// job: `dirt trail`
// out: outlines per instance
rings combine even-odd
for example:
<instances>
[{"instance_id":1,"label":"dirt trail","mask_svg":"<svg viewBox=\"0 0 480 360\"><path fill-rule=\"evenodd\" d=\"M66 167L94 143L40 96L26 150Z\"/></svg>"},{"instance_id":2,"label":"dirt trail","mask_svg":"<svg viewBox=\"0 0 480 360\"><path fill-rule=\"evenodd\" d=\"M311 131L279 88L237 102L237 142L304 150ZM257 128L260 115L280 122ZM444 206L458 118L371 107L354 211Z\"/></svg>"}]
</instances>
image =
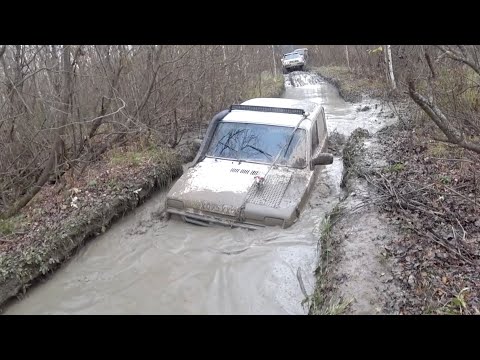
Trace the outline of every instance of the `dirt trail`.
<instances>
[{"instance_id":1,"label":"dirt trail","mask_svg":"<svg viewBox=\"0 0 480 360\"><path fill-rule=\"evenodd\" d=\"M314 193L299 221L289 229L268 228L252 232L244 229L204 228L173 221L165 221L159 218L163 205L165 193L159 194L79 251L77 255L54 274L44 283L34 287L21 301L16 301L7 308L6 314L276 314L306 314L310 310L302 303L305 298L304 290L308 296L314 292L315 280L314 272L318 265L318 242L324 217L345 195L340 187L344 162L338 154L333 163L319 176ZM342 265L338 267L338 277L349 279L339 289L347 295L355 295L358 303L352 305L352 311L373 313L379 303L376 299L386 291L374 292L374 306L369 308L369 296L378 284L382 284L382 269L374 262L382 247L380 241L372 241L385 233L380 223L373 227L368 226L377 219L369 218L357 218L354 228L348 219L344 228L350 240L339 243L343 253ZM343 101L334 87L312 74L298 72L286 76L286 88L283 98L305 98L322 103L326 110L328 131L348 136L358 127L363 127L374 133L386 124L396 121L379 102L367 99L360 104L350 104ZM373 275L363 275L357 270L367 264ZM348 198L360 199L360 194Z\"/></svg>"},{"instance_id":2,"label":"dirt trail","mask_svg":"<svg viewBox=\"0 0 480 360\"><path fill-rule=\"evenodd\" d=\"M332 255L331 264L327 264L327 268L330 272L328 279L323 279L333 298L341 298L344 303L350 303L345 313L356 314L394 314L399 312L397 298L403 295L393 280L392 271L392 264L388 244L399 237L400 232L374 205L377 194L374 188L369 185L366 180L357 176L357 171L367 173L388 165L382 156L383 152L382 147L377 140L377 135L363 137L359 131L360 136L351 138L348 143L351 168L347 168L345 184L348 195L341 202L342 214L332 228L328 245Z\"/></svg>"}]
</instances>

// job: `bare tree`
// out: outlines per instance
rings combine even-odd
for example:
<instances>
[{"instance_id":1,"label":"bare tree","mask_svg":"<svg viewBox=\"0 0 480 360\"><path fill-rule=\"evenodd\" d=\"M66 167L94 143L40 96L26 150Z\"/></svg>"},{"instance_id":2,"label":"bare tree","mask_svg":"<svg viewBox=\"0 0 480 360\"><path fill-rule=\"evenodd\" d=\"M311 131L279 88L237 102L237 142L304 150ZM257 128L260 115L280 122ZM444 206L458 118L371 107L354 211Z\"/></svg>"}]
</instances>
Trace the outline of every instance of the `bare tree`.
<instances>
[{"instance_id":1,"label":"bare tree","mask_svg":"<svg viewBox=\"0 0 480 360\"><path fill-rule=\"evenodd\" d=\"M277 72L276 57L274 45L271 45L272 49L273 64L273 68L274 76L275 77L277 76Z\"/></svg>"},{"instance_id":2,"label":"bare tree","mask_svg":"<svg viewBox=\"0 0 480 360\"><path fill-rule=\"evenodd\" d=\"M349 55L348 49L348 45L345 45L345 52L347 64L348 69L351 70L350 66Z\"/></svg>"},{"instance_id":3,"label":"bare tree","mask_svg":"<svg viewBox=\"0 0 480 360\"><path fill-rule=\"evenodd\" d=\"M408 92L413 101L423 110L442 132L445 137L441 138L435 137L436 140L445 141L475 152L480 154L480 143L474 140L480 131L480 125L478 119L478 106L479 88L478 79L473 78L461 68L457 68L444 64L442 73L449 71L449 82L438 78L436 66L442 60L449 59L462 66L466 66L474 71L476 77L480 74L475 58L472 54L476 53L476 48L467 49L463 46L458 46L461 52L453 51L451 47L437 46L440 51L435 62L431 58L429 53L424 47L424 55L430 74L427 80L429 94L426 95L417 90L413 76L408 79Z\"/></svg>"},{"instance_id":4,"label":"bare tree","mask_svg":"<svg viewBox=\"0 0 480 360\"><path fill-rule=\"evenodd\" d=\"M36 183L29 191L16 202L12 208L3 215L5 217L9 217L17 212L21 208L27 204L39 191L44 184L46 183L52 172L55 171L64 150L64 143L62 137L65 131L65 127L69 113L71 95L72 93L72 65L70 61L70 45L63 46L63 55L62 59L64 79L62 99L62 111L56 133L54 144L51 150L50 156L43 169L41 174Z\"/></svg>"},{"instance_id":5,"label":"bare tree","mask_svg":"<svg viewBox=\"0 0 480 360\"><path fill-rule=\"evenodd\" d=\"M393 70L393 65L391 51L391 45L385 45L385 56L387 67L387 71L391 87L394 91L396 89L396 85L395 78Z\"/></svg>"},{"instance_id":6,"label":"bare tree","mask_svg":"<svg viewBox=\"0 0 480 360\"><path fill-rule=\"evenodd\" d=\"M276 75L276 59L271 63L276 50L272 46L218 45L153 45L149 46L129 45L62 46L54 45L0 45L0 213L5 217L14 214L32 199L42 186L62 179L65 172L77 177L107 149L136 142L141 139L159 146L177 146L185 133L202 131L214 113L251 95L254 88L260 86L259 73ZM262 83L269 77L262 76Z\"/></svg>"},{"instance_id":7,"label":"bare tree","mask_svg":"<svg viewBox=\"0 0 480 360\"><path fill-rule=\"evenodd\" d=\"M453 60L467 65L479 75L480 75L480 71L477 52L477 46L470 46L471 51L468 50L466 46L462 45L457 45L458 51L453 48L454 47L448 46L441 46L437 46L442 50L443 54L442 55L447 57Z\"/></svg>"}]
</instances>

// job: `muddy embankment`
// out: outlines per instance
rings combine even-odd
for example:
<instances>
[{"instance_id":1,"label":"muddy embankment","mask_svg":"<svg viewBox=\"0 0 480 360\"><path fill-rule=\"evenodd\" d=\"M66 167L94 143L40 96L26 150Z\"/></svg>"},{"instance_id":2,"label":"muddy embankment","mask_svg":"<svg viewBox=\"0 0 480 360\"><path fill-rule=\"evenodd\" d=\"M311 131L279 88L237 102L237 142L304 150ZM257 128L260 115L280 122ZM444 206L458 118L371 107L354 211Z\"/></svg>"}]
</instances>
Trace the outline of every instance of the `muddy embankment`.
<instances>
[{"instance_id":1,"label":"muddy embankment","mask_svg":"<svg viewBox=\"0 0 480 360\"><path fill-rule=\"evenodd\" d=\"M27 287L34 281L52 271L73 254L74 250L84 245L86 241L106 231L113 222L141 204L155 192L167 186L182 173L182 163L179 154L167 152L156 163L124 168L124 172L105 181L107 173L116 171L113 169L100 171L84 185L66 190L63 195L56 185L46 187L37 199L22 212L23 230L3 237L0 258L0 305L4 304L8 299L26 291Z\"/></svg>"},{"instance_id":2,"label":"muddy embankment","mask_svg":"<svg viewBox=\"0 0 480 360\"><path fill-rule=\"evenodd\" d=\"M343 150L344 171L342 177L342 185L346 194L339 202L332 212L328 214L324 222L321 238L321 257L320 266L317 271L317 288L312 300L311 314L338 314L342 313L359 314L390 314L399 312L398 304L402 295L394 281L388 251L388 244L398 238L400 230L391 224L385 216L381 214L375 206L376 191L365 179L362 175L377 171L387 165L382 156L382 149L375 136L362 129L357 129L349 138Z\"/></svg>"},{"instance_id":3,"label":"muddy embankment","mask_svg":"<svg viewBox=\"0 0 480 360\"><path fill-rule=\"evenodd\" d=\"M104 157L87 168L83 175L70 178L67 172L61 182L45 186L16 217L0 221L0 307L4 306L10 299L25 293L28 288L54 271L81 248L90 240L107 231L111 225L147 200L155 193L166 188L183 173L184 165L194 159L199 144L194 144L192 140L202 136L196 133L188 133L183 136L181 143L173 150L153 144L142 146L132 145L106 153ZM280 95L284 89L284 83L276 79L262 83L262 89L254 88L267 98Z\"/></svg>"},{"instance_id":4,"label":"muddy embankment","mask_svg":"<svg viewBox=\"0 0 480 360\"><path fill-rule=\"evenodd\" d=\"M322 234L323 261L317 275L318 282L311 313L345 312L350 313L421 314L480 314L480 224L477 198L480 188L477 178L480 160L478 154L434 139L442 136L429 118L402 94L391 94L385 104L399 120L374 134L358 129L343 150L344 173L342 183L348 194L325 222L325 229ZM381 95L382 86L371 80L361 78L341 68L318 68L315 72L340 88L340 92L346 99L355 100Z\"/></svg>"},{"instance_id":5,"label":"muddy embankment","mask_svg":"<svg viewBox=\"0 0 480 360\"><path fill-rule=\"evenodd\" d=\"M337 150L342 154L343 170L341 186L345 191L337 206L326 216L323 223L320 241L321 254L317 273L317 284L315 292L311 298L310 314L398 314L405 295L394 278L392 263L389 251L389 244L400 237L401 229L390 221L376 206L376 200L379 195L376 188L367 180L370 174L378 172L390 165L384 155L386 144L380 141L385 131L392 131L397 125L399 113L393 112L402 106L382 102L382 116L389 119L393 118L397 121L377 131L369 131L363 128L361 122L338 150L338 138L332 138ZM380 93L380 86L375 84L365 87L365 81L352 81L350 75L327 68L314 71L339 89L339 94L347 101L354 103L359 113L370 110L368 99Z\"/></svg>"},{"instance_id":6,"label":"muddy embankment","mask_svg":"<svg viewBox=\"0 0 480 360\"><path fill-rule=\"evenodd\" d=\"M367 96L371 98L383 98L385 93L385 85L379 81L363 78L356 76L345 67L325 66L314 68L313 67L312 72L322 77L323 79L337 88L341 97L346 101L352 103L359 103Z\"/></svg>"}]
</instances>

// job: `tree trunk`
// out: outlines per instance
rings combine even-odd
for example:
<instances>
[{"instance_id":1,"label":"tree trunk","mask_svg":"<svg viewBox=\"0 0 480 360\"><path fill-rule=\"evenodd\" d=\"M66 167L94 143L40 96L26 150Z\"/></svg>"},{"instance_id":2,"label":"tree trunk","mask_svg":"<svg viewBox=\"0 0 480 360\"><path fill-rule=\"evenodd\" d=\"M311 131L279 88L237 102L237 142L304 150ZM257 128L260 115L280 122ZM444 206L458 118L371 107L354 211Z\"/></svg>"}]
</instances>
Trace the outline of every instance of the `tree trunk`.
<instances>
[{"instance_id":1,"label":"tree trunk","mask_svg":"<svg viewBox=\"0 0 480 360\"><path fill-rule=\"evenodd\" d=\"M445 141L462 147L480 154L480 145L469 141L466 141L463 133L453 127L451 119L448 119L440 109L435 104L430 102L422 95L416 91L413 80L408 80L409 95L414 101L433 121L444 134L447 138Z\"/></svg>"},{"instance_id":2,"label":"tree trunk","mask_svg":"<svg viewBox=\"0 0 480 360\"><path fill-rule=\"evenodd\" d=\"M0 218L8 218L16 214L21 209L40 191L42 187L48 180L50 176L56 169L56 165L58 162L58 157L63 148L63 144L62 135L64 134L68 117L72 90L72 84L71 71L72 65L70 62L70 46L66 45L63 49L63 67L64 79L62 98L62 111L60 117L59 125L56 131L54 144L47 162L44 167L40 176L35 185L6 212L0 216Z\"/></svg>"},{"instance_id":3,"label":"tree trunk","mask_svg":"<svg viewBox=\"0 0 480 360\"><path fill-rule=\"evenodd\" d=\"M386 49L385 50L385 54L387 65L388 72L390 84L393 90L397 89L396 88L396 83L393 70L393 65L391 51L391 45L385 45Z\"/></svg>"},{"instance_id":4,"label":"tree trunk","mask_svg":"<svg viewBox=\"0 0 480 360\"><path fill-rule=\"evenodd\" d=\"M276 59L275 54L274 45L271 45L272 47L273 66L274 71L273 71L275 79L277 76L277 72Z\"/></svg>"},{"instance_id":5,"label":"tree trunk","mask_svg":"<svg viewBox=\"0 0 480 360\"><path fill-rule=\"evenodd\" d=\"M347 64L348 69L351 70L350 65L349 58L348 45L345 45L345 52L346 56Z\"/></svg>"}]
</instances>

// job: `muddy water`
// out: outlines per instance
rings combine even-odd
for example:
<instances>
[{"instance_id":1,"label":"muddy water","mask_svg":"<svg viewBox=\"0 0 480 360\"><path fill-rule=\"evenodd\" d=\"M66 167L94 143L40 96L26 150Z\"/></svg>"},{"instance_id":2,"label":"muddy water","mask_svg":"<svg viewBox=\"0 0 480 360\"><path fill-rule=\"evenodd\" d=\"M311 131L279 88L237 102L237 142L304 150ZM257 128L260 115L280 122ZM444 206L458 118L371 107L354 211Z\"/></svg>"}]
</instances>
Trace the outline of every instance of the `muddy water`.
<instances>
[{"instance_id":1,"label":"muddy water","mask_svg":"<svg viewBox=\"0 0 480 360\"><path fill-rule=\"evenodd\" d=\"M317 265L317 246L322 218L336 203L340 195L339 185L342 171L342 160L336 157L334 163L323 170L310 201L298 222L288 229L269 228L253 231L215 227L209 228L199 227L173 220L165 221L158 218L164 202L165 192L160 193L79 251L75 257L52 275L47 281L31 289L23 300L11 304L6 310L6 314L306 314L309 310L301 304L305 297L302 288L309 294L313 292L314 282L313 272ZM359 126L372 130L378 129L384 121L379 109L362 112L357 111L359 104L351 105L344 102L334 87L309 74L299 72L286 76L286 90L283 96L289 98L309 98L325 106L328 128L347 135ZM367 101L372 108L376 105Z\"/></svg>"},{"instance_id":2,"label":"muddy water","mask_svg":"<svg viewBox=\"0 0 480 360\"><path fill-rule=\"evenodd\" d=\"M357 128L363 128L372 133L377 131L384 126L395 122L392 111L386 106L377 101L364 97L361 103L353 104L346 103L339 95L338 90L333 86L325 82L319 77L313 74L296 72L285 76L285 80L286 90L283 97L299 99L309 98L309 100L320 103L324 106L327 117L327 124L329 132L335 131L348 136Z\"/></svg>"}]
</instances>

